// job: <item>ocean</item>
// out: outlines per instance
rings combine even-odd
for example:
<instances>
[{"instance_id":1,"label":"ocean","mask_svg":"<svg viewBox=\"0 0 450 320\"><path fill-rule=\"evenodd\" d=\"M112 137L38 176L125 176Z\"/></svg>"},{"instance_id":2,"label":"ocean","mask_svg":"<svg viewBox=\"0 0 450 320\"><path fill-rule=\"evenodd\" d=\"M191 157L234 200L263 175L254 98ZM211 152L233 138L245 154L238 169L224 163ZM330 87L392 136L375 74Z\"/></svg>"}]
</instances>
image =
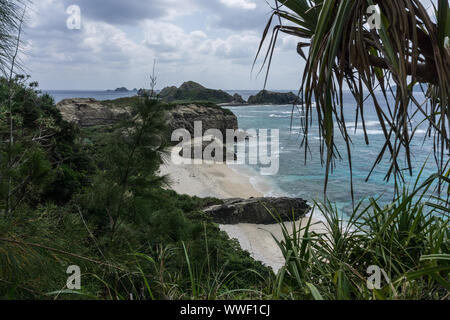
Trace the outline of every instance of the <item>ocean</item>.
<instances>
[{"instance_id":1,"label":"ocean","mask_svg":"<svg viewBox=\"0 0 450 320\"><path fill-rule=\"evenodd\" d=\"M258 190L265 186L264 192L266 196L279 196L300 197L310 201L324 201L325 167L321 161L320 152L320 141L316 115L314 115L309 134L309 147L306 164L304 150L301 146L302 136L300 121L303 116L300 110L289 105L272 105L227 107L237 116L240 129L244 130L253 129L279 129L280 135L280 150L279 154L280 168L278 174L271 176L260 176L260 169L263 165L248 165L234 169L249 176L252 183ZM351 135L352 145L353 180L355 200L380 197L381 202L389 202L394 197L394 186L393 179L389 182L384 179L390 163L388 154L378 166L366 183L366 178L378 154L384 143L384 136L370 101L365 104L365 118L370 145L366 145L361 124L355 129L355 112L356 105L350 92L346 92L344 96L344 116L348 119L347 128ZM343 214L349 214L352 210L350 175L345 143L342 139L338 139L337 144L343 161L337 160L334 170L330 175L327 191L327 197ZM416 133L411 145L411 149L414 172L412 177L406 174L407 185L415 182L417 175L425 162L426 164L422 177L422 181L437 171L433 156L433 142L431 138L425 139L426 133L426 128L421 128ZM46 91L58 102L64 98L87 97L103 100L132 96L135 92L122 93L99 91ZM239 93L246 99L259 91L249 90L228 90L230 94ZM413 121L418 124L424 118L417 115ZM418 100L422 99L421 93L417 93ZM336 128L336 137L340 134ZM287 92L292 90L283 90ZM406 160L404 165L406 169Z\"/></svg>"}]
</instances>

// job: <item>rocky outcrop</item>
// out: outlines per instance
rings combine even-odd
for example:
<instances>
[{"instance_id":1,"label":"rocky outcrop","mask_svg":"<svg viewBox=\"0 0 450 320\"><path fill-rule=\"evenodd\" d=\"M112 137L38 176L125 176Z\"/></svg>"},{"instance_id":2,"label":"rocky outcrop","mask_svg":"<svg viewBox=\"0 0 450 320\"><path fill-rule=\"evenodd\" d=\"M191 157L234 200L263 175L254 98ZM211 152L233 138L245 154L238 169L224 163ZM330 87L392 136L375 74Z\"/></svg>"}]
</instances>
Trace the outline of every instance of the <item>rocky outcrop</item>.
<instances>
[{"instance_id":1,"label":"rocky outcrop","mask_svg":"<svg viewBox=\"0 0 450 320\"><path fill-rule=\"evenodd\" d=\"M116 123L131 116L131 114L126 109L120 108L115 108L107 107L97 100L90 98L75 98L71 99L67 99L63 100L57 104L57 107L61 113L64 120L73 123L75 123L82 127L85 127L101 125L108 125Z\"/></svg>"},{"instance_id":2,"label":"rocky outcrop","mask_svg":"<svg viewBox=\"0 0 450 320\"><path fill-rule=\"evenodd\" d=\"M250 96L248 100L248 104L273 104L277 105L286 104L291 104L296 103L298 99L296 95L291 92L286 93L274 92L265 90L261 90L258 94L254 96Z\"/></svg>"},{"instance_id":3,"label":"rocky outcrop","mask_svg":"<svg viewBox=\"0 0 450 320\"><path fill-rule=\"evenodd\" d=\"M57 104L57 107L66 121L75 123L82 127L86 127L100 125L108 125L116 123L131 116L129 110L134 100L124 102L120 99L108 101L100 101L90 98L74 98L72 99L66 99ZM220 130L224 138L226 137L226 129L238 130L238 122L236 117L231 111L219 107L213 104L204 103L206 104L184 104L170 105L167 109L167 123L171 132L177 129L185 128L194 137L194 123L198 121L202 123L202 134L211 129L216 129Z\"/></svg>"},{"instance_id":4,"label":"rocky outcrop","mask_svg":"<svg viewBox=\"0 0 450 320\"><path fill-rule=\"evenodd\" d=\"M190 132L193 137L194 133L194 124L197 120L202 122L202 135L209 129L217 129L221 131L224 138L226 137L226 130L229 129L238 130L238 124L237 117L230 111L211 104L212 105L202 104L183 104L181 105L177 105L171 108L168 112L168 124L171 130L172 131L178 129L183 128Z\"/></svg>"},{"instance_id":5,"label":"rocky outcrop","mask_svg":"<svg viewBox=\"0 0 450 320\"><path fill-rule=\"evenodd\" d=\"M183 83L179 88L174 86L165 88L159 93L159 97L164 101L171 102L177 101L190 102L200 102L227 103L231 102L235 99L231 95L221 90L208 89L197 83L192 81Z\"/></svg>"},{"instance_id":6,"label":"rocky outcrop","mask_svg":"<svg viewBox=\"0 0 450 320\"><path fill-rule=\"evenodd\" d=\"M232 103L237 104L246 104L246 102L242 97L242 96L236 93L233 95L233 99L234 99Z\"/></svg>"},{"instance_id":7,"label":"rocky outcrop","mask_svg":"<svg viewBox=\"0 0 450 320\"><path fill-rule=\"evenodd\" d=\"M178 105L174 106L168 111L167 122L169 126L170 132L172 132L177 129L186 129L191 135L191 141L190 156L183 154L182 149L180 152L180 156L194 158L195 154L194 149L197 144L201 144L202 152L207 147L212 145L217 148L221 148L223 157L220 161L226 161L228 155L228 159L236 159L233 151L227 151L225 144L226 144L226 133L227 129L238 130L238 123L237 118L231 111L224 109L212 104L208 105L196 104L186 104L184 105ZM222 133L223 142L219 140L215 139L208 141L196 141L194 136L195 122L201 122L202 134L203 135L210 129L217 129ZM211 156L215 158L215 152L212 152ZM178 141L173 141L174 144L178 144Z\"/></svg>"},{"instance_id":8,"label":"rocky outcrop","mask_svg":"<svg viewBox=\"0 0 450 320\"><path fill-rule=\"evenodd\" d=\"M305 200L298 198L283 198L251 198L246 200L242 199L233 199L225 200L223 204L209 207L203 210L207 214L212 217L213 221L220 224L236 224L241 223L264 224L274 224L278 222L271 214L268 209L275 215L279 215L283 221L290 221L294 218L296 220L302 218L308 213L311 208L307 204Z\"/></svg>"}]
</instances>

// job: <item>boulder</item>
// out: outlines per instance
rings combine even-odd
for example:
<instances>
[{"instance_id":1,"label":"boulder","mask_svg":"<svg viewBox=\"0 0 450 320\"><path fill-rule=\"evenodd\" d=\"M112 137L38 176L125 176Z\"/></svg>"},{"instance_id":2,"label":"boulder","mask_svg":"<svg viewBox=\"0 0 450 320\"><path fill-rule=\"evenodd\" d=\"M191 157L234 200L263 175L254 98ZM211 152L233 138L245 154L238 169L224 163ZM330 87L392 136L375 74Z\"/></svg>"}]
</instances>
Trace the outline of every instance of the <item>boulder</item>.
<instances>
[{"instance_id":1,"label":"boulder","mask_svg":"<svg viewBox=\"0 0 450 320\"><path fill-rule=\"evenodd\" d=\"M208 129L218 129L222 134L223 141L221 140L213 139L216 141L201 141L202 147L202 151L212 143L216 144L218 148L223 148L223 161L226 161L227 157L227 152L231 153L230 157L235 160L236 157L233 150L227 151L226 146L226 133L227 129L238 130L238 124L237 117L230 111L213 105L191 104L187 104L185 105L176 105L169 110L167 116L167 122L171 132L177 129L186 129L191 135L192 142L191 158L194 158L194 149L195 145L194 134L194 128L195 122L200 121L202 124L202 135L204 135ZM173 141L172 144L178 144L178 141ZM184 154L180 153L181 156L186 157ZM214 151L212 156L215 156Z\"/></svg>"},{"instance_id":2,"label":"boulder","mask_svg":"<svg viewBox=\"0 0 450 320\"><path fill-rule=\"evenodd\" d=\"M202 135L209 129L218 129L222 134L225 141L226 137L226 129L238 130L238 121L236 116L230 111L213 105L195 104L185 104L183 105L177 105L168 110L167 120L170 129L173 131L177 129L183 128L190 132L192 137L194 136L194 124L197 120L202 122Z\"/></svg>"},{"instance_id":3,"label":"boulder","mask_svg":"<svg viewBox=\"0 0 450 320\"><path fill-rule=\"evenodd\" d=\"M297 220L304 217L311 209L305 200L298 198L292 198L282 197L280 198L261 198L239 199L232 199L224 200L223 204L209 207L203 210L207 214L212 217L213 221L220 224L237 224L241 223L264 224L274 224L278 222L267 209L268 209L275 215L279 215L282 221L286 221Z\"/></svg>"},{"instance_id":4,"label":"boulder","mask_svg":"<svg viewBox=\"0 0 450 320\"><path fill-rule=\"evenodd\" d=\"M82 127L85 127L101 125L110 125L132 116L128 110L121 108L112 108L104 105L100 102L91 98L74 98L72 99L67 99L63 100L57 104L57 107L61 113L64 120L73 123L75 123Z\"/></svg>"},{"instance_id":5,"label":"boulder","mask_svg":"<svg viewBox=\"0 0 450 320\"><path fill-rule=\"evenodd\" d=\"M194 139L189 143L183 145L184 148L180 148L179 155L181 157L193 159L201 159L209 161L212 160L216 160L224 163L229 160L232 161L237 161L237 154L232 150L228 150L225 144L221 141L217 139L212 137L208 137L208 139L203 140L198 140ZM201 148L202 152L201 157L197 157L195 152L196 148ZM221 149L222 157L217 156L215 151ZM184 154L184 149L187 148L189 154ZM206 148L212 152L205 153Z\"/></svg>"}]
</instances>

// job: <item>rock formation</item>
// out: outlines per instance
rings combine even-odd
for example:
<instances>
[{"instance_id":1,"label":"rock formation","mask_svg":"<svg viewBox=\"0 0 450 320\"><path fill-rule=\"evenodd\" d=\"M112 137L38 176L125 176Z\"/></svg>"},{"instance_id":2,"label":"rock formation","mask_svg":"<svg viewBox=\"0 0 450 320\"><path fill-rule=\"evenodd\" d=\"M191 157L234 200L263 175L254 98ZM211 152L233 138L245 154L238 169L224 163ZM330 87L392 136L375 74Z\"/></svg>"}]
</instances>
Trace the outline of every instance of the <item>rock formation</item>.
<instances>
[{"instance_id":1,"label":"rock formation","mask_svg":"<svg viewBox=\"0 0 450 320\"><path fill-rule=\"evenodd\" d=\"M159 93L159 97L163 100L169 102L174 102L178 101L187 102L203 102L224 103L228 103L234 100L233 96L221 90L208 89L197 83L192 81L184 83L178 88L174 86L165 88Z\"/></svg>"},{"instance_id":2,"label":"rock formation","mask_svg":"<svg viewBox=\"0 0 450 320\"><path fill-rule=\"evenodd\" d=\"M311 208L307 204L305 200L298 198L289 198L284 197L280 198L264 198L234 199L224 200L224 204L211 206L203 210L207 214L212 217L213 221L220 224L236 224L241 223L264 224L274 224L278 222L271 214L268 209L276 216L278 216L284 221L290 221L294 218L296 220L305 216Z\"/></svg>"},{"instance_id":3,"label":"rock formation","mask_svg":"<svg viewBox=\"0 0 450 320\"><path fill-rule=\"evenodd\" d=\"M122 108L112 108L104 106L101 102L91 98L74 98L72 99L67 99L63 100L57 104L57 107L61 113L64 120L77 124L82 127L85 127L101 125L108 125L116 123L123 119L131 116L127 110Z\"/></svg>"},{"instance_id":4,"label":"rock formation","mask_svg":"<svg viewBox=\"0 0 450 320\"><path fill-rule=\"evenodd\" d=\"M233 99L234 99L232 103L235 104L246 104L246 102L242 97L242 96L236 93L233 95Z\"/></svg>"},{"instance_id":5,"label":"rock formation","mask_svg":"<svg viewBox=\"0 0 450 320\"><path fill-rule=\"evenodd\" d=\"M275 104L279 105L284 104L292 104L296 102L297 102L297 96L291 92L286 93L274 92L265 90L261 90L258 94L254 96L250 96L248 100L248 104Z\"/></svg>"},{"instance_id":6,"label":"rock formation","mask_svg":"<svg viewBox=\"0 0 450 320\"><path fill-rule=\"evenodd\" d=\"M197 120L202 122L202 135L209 129L216 129L220 130L224 138L226 137L226 130L229 129L238 130L238 124L237 117L230 111L213 105L203 104L183 104L181 105L177 105L168 110L168 123L171 130L183 128L189 131L193 137L194 133L194 124Z\"/></svg>"}]
</instances>

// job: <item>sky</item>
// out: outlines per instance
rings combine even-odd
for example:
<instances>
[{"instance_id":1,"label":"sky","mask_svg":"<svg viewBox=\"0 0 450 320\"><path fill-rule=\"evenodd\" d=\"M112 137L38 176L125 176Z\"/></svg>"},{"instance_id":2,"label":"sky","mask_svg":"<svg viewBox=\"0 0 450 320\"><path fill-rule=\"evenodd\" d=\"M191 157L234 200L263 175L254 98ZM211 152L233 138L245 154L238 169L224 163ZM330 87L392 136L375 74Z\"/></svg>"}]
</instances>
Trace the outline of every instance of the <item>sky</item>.
<instances>
[{"instance_id":1,"label":"sky","mask_svg":"<svg viewBox=\"0 0 450 320\"><path fill-rule=\"evenodd\" d=\"M258 77L259 63L252 74L251 69L263 31L270 16L271 8L266 0L36 0L28 8L26 25L24 29L23 64L34 81L38 81L41 88L47 90L106 90L124 86L128 88L148 88L153 64L156 59L157 89L173 85L179 86L186 81L192 80L210 88L230 90L263 89L264 71ZM283 34L278 41L267 87L269 89L294 89L299 88L304 62L296 53L297 38ZM70 17L66 10L72 5L80 6L81 29L69 29L66 22Z\"/></svg>"}]
</instances>

